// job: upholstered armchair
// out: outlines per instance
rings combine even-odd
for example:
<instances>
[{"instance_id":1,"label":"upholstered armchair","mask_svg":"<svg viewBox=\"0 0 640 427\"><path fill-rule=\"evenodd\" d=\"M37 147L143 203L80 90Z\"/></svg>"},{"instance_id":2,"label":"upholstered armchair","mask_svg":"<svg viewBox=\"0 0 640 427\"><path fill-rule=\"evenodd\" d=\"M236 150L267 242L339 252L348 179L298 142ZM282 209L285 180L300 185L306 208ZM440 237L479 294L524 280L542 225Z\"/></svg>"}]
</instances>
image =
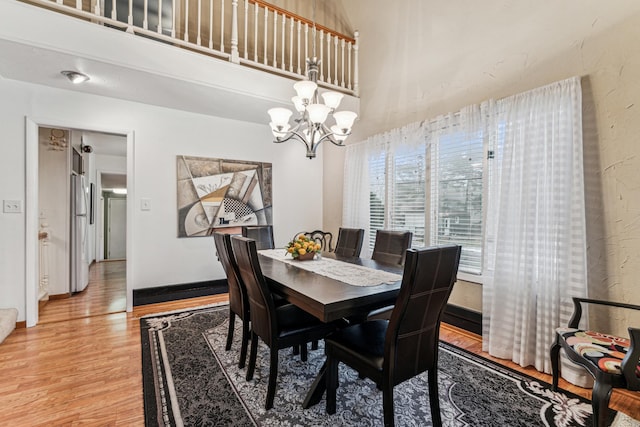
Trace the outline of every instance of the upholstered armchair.
<instances>
[{"instance_id":1,"label":"upholstered armchair","mask_svg":"<svg viewBox=\"0 0 640 427\"><path fill-rule=\"evenodd\" d=\"M590 304L635 310L640 310L640 306L622 303L574 297L574 312L567 328L557 328L555 341L550 350L553 379L553 389L557 390L560 371L559 356L560 348L564 349L568 358L573 362L585 368L595 379L592 395L593 427L604 427L608 421L609 415L608 405L613 388L622 388L635 391L640 391L640 327L628 327L629 339L610 335L598 332L578 329L582 313L582 304Z\"/></svg>"}]
</instances>

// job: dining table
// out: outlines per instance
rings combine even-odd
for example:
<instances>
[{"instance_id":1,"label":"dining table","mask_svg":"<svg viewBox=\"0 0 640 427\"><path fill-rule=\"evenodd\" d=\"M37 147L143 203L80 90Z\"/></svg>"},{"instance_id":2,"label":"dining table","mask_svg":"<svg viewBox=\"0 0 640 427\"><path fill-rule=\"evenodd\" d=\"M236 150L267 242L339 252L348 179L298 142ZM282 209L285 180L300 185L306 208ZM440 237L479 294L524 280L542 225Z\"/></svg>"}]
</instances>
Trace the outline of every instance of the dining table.
<instances>
[{"instance_id":1,"label":"dining table","mask_svg":"<svg viewBox=\"0 0 640 427\"><path fill-rule=\"evenodd\" d=\"M271 290L275 293L324 322L330 322L346 318L351 322L363 321L371 311L394 304L400 289L403 266L386 264L366 258L342 257L330 252L324 252L316 256L316 260L302 261L294 260L286 254L286 249L272 249L258 251L262 272ZM303 407L307 408L316 404L320 401L325 390L325 365L323 365L304 400Z\"/></svg>"}]
</instances>

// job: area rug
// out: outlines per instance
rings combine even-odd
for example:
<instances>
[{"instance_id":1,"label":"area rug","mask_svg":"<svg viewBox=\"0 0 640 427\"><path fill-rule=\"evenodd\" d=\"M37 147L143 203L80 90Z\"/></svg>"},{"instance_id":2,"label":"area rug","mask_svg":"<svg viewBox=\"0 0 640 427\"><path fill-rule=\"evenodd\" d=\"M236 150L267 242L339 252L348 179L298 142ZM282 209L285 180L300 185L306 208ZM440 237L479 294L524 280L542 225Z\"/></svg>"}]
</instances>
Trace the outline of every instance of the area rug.
<instances>
[{"instance_id":1,"label":"area rug","mask_svg":"<svg viewBox=\"0 0 640 427\"><path fill-rule=\"evenodd\" d=\"M240 322L236 321L236 334L231 351L224 350L228 325L228 305L223 305L141 318L145 423L151 426L382 426L382 394L370 380L359 379L356 372L341 363L336 415L326 415L325 400L306 410L301 406L306 393L324 361L324 348L311 351L307 362L303 362L288 349L280 351L278 383L273 409L266 411L264 407L268 376L268 348L261 342L253 381L245 381L245 369L238 369L240 334ZM440 343L439 390L443 423L447 426L591 426L591 403L577 395L552 391L549 385L445 343ZM431 426L426 373L395 387L395 408L396 426Z\"/></svg>"}]
</instances>

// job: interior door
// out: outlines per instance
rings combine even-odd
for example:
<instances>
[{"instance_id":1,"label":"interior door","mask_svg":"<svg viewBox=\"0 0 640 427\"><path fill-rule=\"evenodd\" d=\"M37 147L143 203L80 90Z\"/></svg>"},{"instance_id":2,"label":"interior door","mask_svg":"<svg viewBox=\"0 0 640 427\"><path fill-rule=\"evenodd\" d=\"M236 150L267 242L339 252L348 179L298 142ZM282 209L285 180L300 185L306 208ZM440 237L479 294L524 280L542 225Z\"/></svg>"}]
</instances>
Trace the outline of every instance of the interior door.
<instances>
[{"instance_id":1,"label":"interior door","mask_svg":"<svg viewBox=\"0 0 640 427\"><path fill-rule=\"evenodd\" d=\"M106 240L107 238L107 250L106 259L122 259L126 258L126 198L109 198L108 205L108 223Z\"/></svg>"}]
</instances>

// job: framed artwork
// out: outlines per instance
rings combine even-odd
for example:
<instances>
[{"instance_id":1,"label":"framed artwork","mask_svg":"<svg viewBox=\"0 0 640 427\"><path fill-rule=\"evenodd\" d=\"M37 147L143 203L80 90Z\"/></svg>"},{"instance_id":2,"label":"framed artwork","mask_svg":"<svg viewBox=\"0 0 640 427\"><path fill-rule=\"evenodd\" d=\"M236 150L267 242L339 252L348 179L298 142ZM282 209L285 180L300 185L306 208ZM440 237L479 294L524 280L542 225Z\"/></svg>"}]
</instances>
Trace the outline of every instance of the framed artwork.
<instances>
[{"instance_id":1,"label":"framed artwork","mask_svg":"<svg viewBox=\"0 0 640 427\"><path fill-rule=\"evenodd\" d=\"M248 225L272 225L272 163L183 156L177 156L177 191L178 237L191 237L208 236L222 228L227 232L238 233L241 226Z\"/></svg>"}]
</instances>

